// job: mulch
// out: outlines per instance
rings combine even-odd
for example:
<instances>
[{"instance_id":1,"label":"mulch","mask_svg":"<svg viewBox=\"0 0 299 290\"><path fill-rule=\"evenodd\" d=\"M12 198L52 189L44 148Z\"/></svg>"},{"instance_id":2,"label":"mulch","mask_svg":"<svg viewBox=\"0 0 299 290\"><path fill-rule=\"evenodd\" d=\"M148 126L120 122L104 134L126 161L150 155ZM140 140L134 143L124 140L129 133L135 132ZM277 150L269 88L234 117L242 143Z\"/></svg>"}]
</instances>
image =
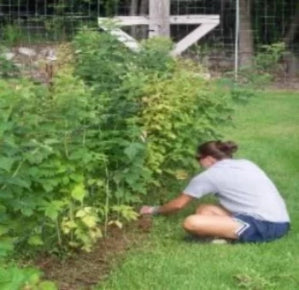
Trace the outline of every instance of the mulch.
<instances>
[{"instance_id":1,"label":"mulch","mask_svg":"<svg viewBox=\"0 0 299 290\"><path fill-rule=\"evenodd\" d=\"M108 234L106 238L100 239L94 248L90 253L82 252L76 253L68 258L61 260L56 257L50 256L42 256L38 257L35 263L37 267L41 269L45 273L44 278L55 282L60 290L77 290L82 289L87 290L98 284L108 277L110 271L115 261L121 262L120 260L128 250L142 244L152 226L152 219L144 216L137 221L127 226L122 230L118 228L114 227L109 228Z\"/></svg>"}]
</instances>

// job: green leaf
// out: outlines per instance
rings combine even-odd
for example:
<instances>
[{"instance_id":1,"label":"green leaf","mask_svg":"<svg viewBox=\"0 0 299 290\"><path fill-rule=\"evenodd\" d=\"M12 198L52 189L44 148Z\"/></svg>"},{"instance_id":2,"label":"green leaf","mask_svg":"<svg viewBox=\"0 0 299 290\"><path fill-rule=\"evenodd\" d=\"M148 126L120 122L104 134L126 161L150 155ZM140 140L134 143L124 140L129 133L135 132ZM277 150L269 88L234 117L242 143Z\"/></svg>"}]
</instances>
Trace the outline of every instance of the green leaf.
<instances>
[{"instance_id":1,"label":"green leaf","mask_svg":"<svg viewBox=\"0 0 299 290\"><path fill-rule=\"evenodd\" d=\"M10 172L13 164L15 160L14 158L2 157L0 157L0 168L8 172Z\"/></svg>"},{"instance_id":2,"label":"green leaf","mask_svg":"<svg viewBox=\"0 0 299 290\"><path fill-rule=\"evenodd\" d=\"M29 189L30 187L30 181L28 180L22 179L18 177L12 177L8 179L7 178L7 183L14 185L16 185L22 188L24 188Z\"/></svg>"},{"instance_id":3,"label":"green leaf","mask_svg":"<svg viewBox=\"0 0 299 290\"><path fill-rule=\"evenodd\" d=\"M0 214L6 213L6 207L4 205L0 204ZM3 190L1 194L5 194L5 193Z\"/></svg>"},{"instance_id":4,"label":"green leaf","mask_svg":"<svg viewBox=\"0 0 299 290\"><path fill-rule=\"evenodd\" d=\"M0 236L1 236L7 233L9 229L7 226L1 225L0 226Z\"/></svg>"},{"instance_id":5,"label":"green leaf","mask_svg":"<svg viewBox=\"0 0 299 290\"><path fill-rule=\"evenodd\" d=\"M71 193L71 195L74 199L78 201L83 202L83 200L86 195L86 191L83 183L79 184L77 184L73 189Z\"/></svg>"},{"instance_id":6,"label":"green leaf","mask_svg":"<svg viewBox=\"0 0 299 290\"><path fill-rule=\"evenodd\" d=\"M144 145L140 143L132 143L126 148L125 148L124 152L131 161L134 160L134 159L138 154L144 150Z\"/></svg>"},{"instance_id":7,"label":"green leaf","mask_svg":"<svg viewBox=\"0 0 299 290\"><path fill-rule=\"evenodd\" d=\"M11 238L0 238L0 257L3 257L7 255L11 252L12 252L14 248L13 243L13 239Z\"/></svg>"},{"instance_id":8,"label":"green leaf","mask_svg":"<svg viewBox=\"0 0 299 290\"><path fill-rule=\"evenodd\" d=\"M41 208L45 211L45 215L50 218L50 219L54 221L57 219L58 215L64 206L65 204L66 203L60 200L54 200L50 202L45 202L45 206Z\"/></svg>"},{"instance_id":9,"label":"green leaf","mask_svg":"<svg viewBox=\"0 0 299 290\"><path fill-rule=\"evenodd\" d=\"M35 271L33 268L33 273L31 273L30 278L29 276L28 283L31 285L36 285L40 280L41 273L39 271Z\"/></svg>"},{"instance_id":10,"label":"green leaf","mask_svg":"<svg viewBox=\"0 0 299 290\"><path fill-rule=\"evenodd\" d=\"M41 290L58 290L58 289L55 284L54 282L48 281L44 281L42 282L38 285L38 289Z\"/></svg>"},{"instance_id":11,"label":"green leaf","mask_svg":"<svg viewBox=\"0 0 299 290\"><path fill-rule=\"evenodd\" d=\"M8 270L6 269L0 268L0 284L1 288L0 289L4 289L4 287L3 286L9 282L10 282L11 278L11 276Z\"/></svg>"},{"instance_id":12,"label":"green leaf","mask_svg":"<svg viewBox=\"0 0 299 290\"><path fill-rule=\"evenodd\" d=\"M42 240L40 235L33 235L35 236L31 236L28 240L28 244L34 246L40 246L44 244Z\"/></svg>"}]
</instances>

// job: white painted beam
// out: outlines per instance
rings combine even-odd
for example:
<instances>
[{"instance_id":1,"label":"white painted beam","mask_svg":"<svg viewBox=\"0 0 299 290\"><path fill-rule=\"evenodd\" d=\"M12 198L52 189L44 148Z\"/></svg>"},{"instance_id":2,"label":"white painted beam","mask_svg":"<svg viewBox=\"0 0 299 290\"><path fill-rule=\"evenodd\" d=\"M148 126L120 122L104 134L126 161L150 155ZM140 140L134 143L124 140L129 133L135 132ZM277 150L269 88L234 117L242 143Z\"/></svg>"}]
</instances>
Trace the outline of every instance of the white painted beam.
<instances>
[{"instance_id":1,"label":"white painted beam","mask_svg":"<svg viewBox=\"0 0 299 290\"><path fill-rule=\"evenodd\" d=\"M188 48L195 43L213 29L220 23L220 19L219 15L179 15L175 16L169 16L169 23L175 25L179 25L183 24L188 25L192 24L194 25L199 24L200 26L194 30L176 44L174 50L170 53L174 56L179 55ZM134 51L139 51L140 47L139 43L132 37L128 34L118 28L113 29L109 29L107 24L105 24L108 18L99 18L98 21L100 27L105 30L110 32L113 35L120 41L129 48ZM123 26L145 25L149 25L151 27L157 26L156 19L149 19L149 17L143 16L118 16L111 19L115 21L116 25ZM156 31L153 31L152 36L156 35Z\"/></svg>"},{"instance_id":2,"label":"white painted beam","mask_svg":"<svg viewBox=\"0 0 299 290\"><path fill-rule=\"evenodd\" d=\"M118 16L113 18L113 20L116 20L121 26L125 26L142 25L149 25L149 18L144 16Z\"/></svg>"},{"instance_id":3,"label":"white painted beam","mask_svg":"<svg viewBox=\"0 0 299 290\"><path fill-rule=\"evenodd\" d=\"M211 23L215 23L219 24L220 23L220 19L219 15L177 15L173 15L171 16L170 17L170 24L196 24Z\"/></svg>"},{"instance_id":4,"label":"white painted beam","mask_svg":"<svg viewBox=\"0 0 299 290\"><path fill-rule=\"evenodd\" d=\"M176 15L172 15L174 16L170 16L170 24L174 24L178 25L183 24L192 24L213 23L219 23L220 19L219 15L182 15L184 16ZM149 17L143 16L117 16L112 18L118 25L123 26L144 25L149 25L150 21L149 22ZM108 19L106 18L100 17L102 18L98 18L99 22L103 22Z\"/></svg>"},{"instance_id":5,"label":"white painted beam","mask_svg":"<svg viewBox=\"0 0 299 290\"><path fill-rule=\"evenodd\" d=\"M179 55L188 48L192 45L209 32L215 28L218 24L213 23L211 24L202 24L197 28L194 30L184 38L178 42L175 46L174 50L170 53L174 56Z\"/></svg>"},{"instance_id":6,"label":"white painted beam","mask_svg":"<svg viewBox=\"0 0 299 290\"><path fill-rule=\"evenodd\" d=\"M132 37L128 34L122 30L118 28L109 29L105 24L105 22L103 22L103 18L98 20L99 27L106 31L109 31L110 34L114 36L121 42L130 49L136 52L137 52L140 50L140 46L138 42Z\"/></svg>"}]
</instances>

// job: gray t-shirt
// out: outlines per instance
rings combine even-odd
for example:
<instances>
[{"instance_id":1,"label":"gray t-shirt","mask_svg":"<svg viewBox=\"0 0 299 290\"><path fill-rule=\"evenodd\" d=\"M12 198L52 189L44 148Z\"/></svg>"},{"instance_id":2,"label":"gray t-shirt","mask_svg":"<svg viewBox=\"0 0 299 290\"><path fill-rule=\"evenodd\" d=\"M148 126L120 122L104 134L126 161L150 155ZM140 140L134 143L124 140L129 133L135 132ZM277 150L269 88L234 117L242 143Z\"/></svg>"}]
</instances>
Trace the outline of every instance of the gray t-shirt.
<instances>
[{"instance_id":1,"label":"gray t-shirt","mask_svg":"<svg viewBox=\"0 0 299 290\"><path fill-rule=\"evenodd\" d=\"M261 220L276 222L289 222L289 217L285 203L274 184L262 170L255 164L247 160L241 159L237 160L233 159L225 159L217 162L206 170L193 178L183 192L185 194L196 198L200 198L205 195L211 193L215 194L219 199L220 204L226 209L235 214L244 214L249 215Z\"/></svg>"}]
</instances>

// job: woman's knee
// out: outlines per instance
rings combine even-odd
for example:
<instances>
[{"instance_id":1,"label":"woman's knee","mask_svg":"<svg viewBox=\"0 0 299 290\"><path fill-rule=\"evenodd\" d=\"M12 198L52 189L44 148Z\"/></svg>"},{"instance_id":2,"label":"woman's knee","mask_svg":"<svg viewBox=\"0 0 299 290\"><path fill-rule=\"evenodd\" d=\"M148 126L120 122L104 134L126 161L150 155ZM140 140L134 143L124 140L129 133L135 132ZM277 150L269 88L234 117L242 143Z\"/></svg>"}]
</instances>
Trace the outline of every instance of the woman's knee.
<instances>
[{"instance_id":1,"label":"woman's knee","mask_svg":"<svg viewBox=\"0 0 299 290\"><path fill-rule=\"evenodd\" d=\"M198 215L191 215L189 216L185 219L183 223L183 227L186 231L191 232L195 230L196 226L198 223L198 217L199 219Z\"/></svg>"},{"instance_id":2,"label":"woman's knee","mask_svg":"<svg viewBox=\"0 0 299 290\"><path fill-rule=\"evenodd\" d=\"M209 208L210 205L202 204L203 205L199 205L196 210L196 214L202 214L206 212L207 208Z\"/></svg>"}]
</instances>

